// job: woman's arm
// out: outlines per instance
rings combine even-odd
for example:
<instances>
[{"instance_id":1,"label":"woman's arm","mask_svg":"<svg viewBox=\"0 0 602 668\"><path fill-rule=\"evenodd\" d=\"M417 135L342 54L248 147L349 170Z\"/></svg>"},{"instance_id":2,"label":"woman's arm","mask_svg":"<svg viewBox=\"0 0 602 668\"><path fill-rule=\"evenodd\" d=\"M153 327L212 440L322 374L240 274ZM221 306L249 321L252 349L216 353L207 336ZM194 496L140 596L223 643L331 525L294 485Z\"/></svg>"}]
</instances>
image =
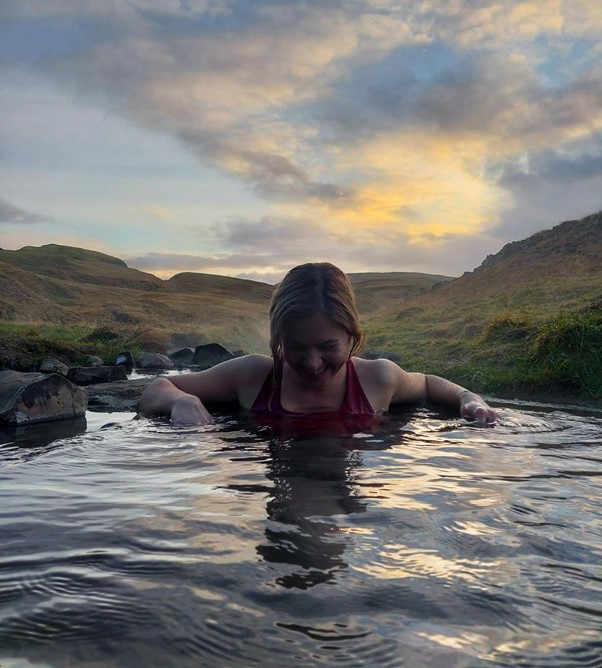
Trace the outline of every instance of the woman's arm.
<instances>
[{"instance_id":1,"label":"woman's arm","mask_svg":"<svg viewBox=\"0 0 602 668\"><path fill-rule=\"evenodd\" d=\"M172 425L176 426L209 424L214 420L199 398L180 389L168 378L162 377L154 380L143 392L139 401L139 411L144 416L168 415Z\"/></svg>"},{"instance_id":2,"label":"woman's arm","mask_svg":"<svg viewBox=\"0 0 602 668\"><path fill-rule=\"evenodd\" d=\"M378 374L385 387L389 386L388 395L388 404L416 402L424 399L457 408L461 416L472 418L480 422L487 423L495 422L499 417L498 413L493 409L478 395L457 384L435 375L410 372L404 370L394 363L387 360L378 360L372 363L378 363Z\"/></svg>"},{"instance_id":3,"label":"woman's arm","mask_svg":"<svg viewBox=\"0 0 602 668\"><path fill-rule=\"evenodd\" d=\"M212 422L212 417L203 403L237 401L244 406L250 406L271 366L271 359L265 356L249 355L224 362L204 371L176 376L158 378L145 389L139 400L139 410L143 416L160 415L168 415L171 419L171 423L175 426L208 424Z\"/></svg>"},{"instance_id":4,"label":"woman's arm","mask_svg":"<svg viewBox=\"0 0 602 668\"><path fill-rule=\"evenodd\" d=\"M438 376L428 374L425 377L428 396L433 401L458 408L462 417L467 417L472 418L479 422L488 423L492 423L499 419L498 413L485 402L478 394L474 393L459 385Z\"/></svg>"}]
</instances>

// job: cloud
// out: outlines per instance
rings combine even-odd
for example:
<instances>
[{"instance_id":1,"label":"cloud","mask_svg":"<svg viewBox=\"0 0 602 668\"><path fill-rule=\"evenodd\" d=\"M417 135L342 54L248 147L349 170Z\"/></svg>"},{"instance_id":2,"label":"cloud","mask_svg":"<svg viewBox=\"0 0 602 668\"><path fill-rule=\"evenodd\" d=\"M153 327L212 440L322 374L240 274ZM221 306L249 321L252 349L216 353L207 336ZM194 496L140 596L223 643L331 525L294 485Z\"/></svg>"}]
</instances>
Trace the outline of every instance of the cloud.
<instances>
[{"instance_id":1,"label":"cloud","mask_svg":"<svg viewBox=\"0 0 602 668\"><path fill-rule=\"evenodd\" d=\"M202 255L171 253L150 252L139 256L122 257L127 265L141 270L150 272L165 278L181 272L190 272L213 273L228 275L233 275L246 270L253 271L265 271L265 267L270 267L270 262L273 258L269 251L263 254L257 253L240 254L232 253L226 253L207 256Z\"/></svg>"},{"instance_id":2,"label":"cloud","mask_svg":"<svg viewBox=\"0 0 602 668\"><path fill-rule=\"evenodd\" d=\"M71 16L72 30L77 33L77 23L92 36L88 45L72 55L43 53L36 67L91 101L100 102L145 124L171 132L199 155L254 186L262 195L276 198L337 200L349 194L344 184L334 182L315 170L315 162L309 154L307 120L294 116L294 106L319 98L339 76L346 60L374 56L394 44L417 38L399 17L367 14L338 3L297 3L287 6L269 3L250 3L248 11L240 12L219 30L211 19L199 14L193 30L188 23L165 22L161 6L175 12L174 3L158 4L150 11L142 11L140 3L129 1ZM90 30L93 20L104 28Z\"/></svg>"},{"instance_id":3,"label":"cloud","mask_svg":"<svg viewBox=\"0 0 602 668\"><path fill-rule=\"evenodd\" d=\"M14 205L0 197L0 224L13 225L51 224L56 223L55 219L51 216L36 213L22 209Z\"/></svg>"},{"instance_id":4,"label":"cloud","mask_svg":"<svg viewBox=\"0 0 602 668\"><path fill-rule=\"evenodd\" d=\"M272 242L279 244L287 244L300 241L308 236L310 226L307 221L265 217L258 221L239 219L231 220L225 223L220 224L217 228L221 233L224 241L230 246L237 248L264 248L268 245L272 248Z\"/></svg>"},{"instance_id":5,"label":"cloud","mask_svg":"<svg viewBox=\"0 0 602 668\"><path fill-rule=\"evenodd\" d=\"M288 263L311 258L312 253L387 268L428 262L429 256L456 266L456 259L496 243L504 235L517 233L510 218L526 222L517 207L524 206L534 224L555 223L555 204L563 199L557 184L570 188L562 203L595 205L602 148L598 138L602 126L601 5L597 0L509 0L503 3L478 0L422 0L419 4L389 0L306 0L301 2L206 0L124 0L85 4L72 0L7 2L3 9L15 61L63 88L81 104L100 107L148 129L174 138L200 161L233 178L265 203L266 214L252 219L222 215L219 229L213 231L223 253L199 256L174 253L142 255L134 260L163 272L171 269L261 272L261 262L275 272ZM154 206L147 213L167 221L172 213Z\"/></svg>"}]
</instances>

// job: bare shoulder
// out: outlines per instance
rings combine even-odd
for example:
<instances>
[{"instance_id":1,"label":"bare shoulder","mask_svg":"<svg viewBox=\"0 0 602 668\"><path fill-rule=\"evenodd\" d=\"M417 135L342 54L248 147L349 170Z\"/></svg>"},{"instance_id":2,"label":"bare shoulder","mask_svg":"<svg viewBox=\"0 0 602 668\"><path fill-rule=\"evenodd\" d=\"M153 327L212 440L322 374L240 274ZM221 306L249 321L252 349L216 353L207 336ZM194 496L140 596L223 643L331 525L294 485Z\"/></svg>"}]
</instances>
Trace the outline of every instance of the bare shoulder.
<instances>
[{"instance_id":1,"label":"bare shoulder","mask_svg":"<svg viewBox=\"0 0 602 668\"><path fill-rule=\"evenodd\" d=\"M352 358L360 382L372 404L376 408L388 409L391 403L402 403L416 401L426 396L426 384L424 374L409 372L390 360L382 358L373 360L365 360L361 358Z\"/></svg>"},{"instance_id":2,"label":"bare shoulder","mask_svg":"<svg viewBox=\"0 0 602 668\"><path fill-rule=\"evenodd\" d=\"M381 358L370 360L356 357L352 357L352 361L361 382L389 383L394 384L400 373L404 373L402 368L390 360Z\"/></svg>"},{"instance_id":3,"label":"bare shoulder","mask_svg":"<svg viewBox=\"0 0 602 668\"><path fill-rule=\"evenodd\" d=\"M239 373L253 377L258 374L264 377L273 368L273 361L271 357L259 354L249 354L230 360L223 364L230 364L232 369L235 369L237 373Z\"/></svg>"},{"instance_id":4,"label":"bare shoulder","mask_svg":"<svg viewBox=\"0 0 602 668\"><path fill-rule=\"evenodd\" d=\"M252 354L231 359L199 372L170 377L169 380L177 387L185 392L198 396L203 401L224 401L238 399L243 405L247 402L243 399L249 394L257 393L273 364L272 358L264 355Z\"/></svg>"},{"instance_id":5,"label":"bare shoulder","mask_svg":"<svg viewBox=\"0 0 602 668\"><path fill-rule=\"evenodd\" d=\"M240 405L246 408L250 408L253 404L268 374L273 369L273 358L268 356L256 354L252 354L237 359L241 360L236 370L236 382L238 398Z\"/></svg>"},{"instance_id":6,"label":"bare shoulder","mask_svg":"<svg viewBox=\"0 0 602 668\"><path fill-rule=\"evenodd\" d=\"M383 359L368 360L354 357L352 360L360 383L365 394L375 412L385 412L389 409L398 381L397 375L401 372L401 368L389 360Z\"/></svg>"}]
</instances>

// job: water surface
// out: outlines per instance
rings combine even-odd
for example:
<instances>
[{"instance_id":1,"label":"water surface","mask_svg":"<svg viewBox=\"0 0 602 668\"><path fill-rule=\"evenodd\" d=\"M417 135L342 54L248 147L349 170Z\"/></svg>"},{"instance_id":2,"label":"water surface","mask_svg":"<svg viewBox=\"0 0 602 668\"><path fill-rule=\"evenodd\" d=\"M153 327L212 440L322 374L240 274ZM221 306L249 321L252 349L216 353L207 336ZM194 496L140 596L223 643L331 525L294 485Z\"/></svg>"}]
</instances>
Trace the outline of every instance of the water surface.
<instances>
[{"instance_id":1,"label":"water surface","mask_svg":"<svg viewBox=\"0 0 602 668\"><path fill-rule=\"evenodd\" d=\"M323 430L259 425L241 416L221 416L215 426L174 430L162 421L133 420L131 414L89 414L86 420L0 434L0 666L8 667L273 666L477 667L482 666L602 666L602 415L557 408L505 404L500 425L486 428L428 408L410 409L371 425Z\"/></svg>"}]
</instances>

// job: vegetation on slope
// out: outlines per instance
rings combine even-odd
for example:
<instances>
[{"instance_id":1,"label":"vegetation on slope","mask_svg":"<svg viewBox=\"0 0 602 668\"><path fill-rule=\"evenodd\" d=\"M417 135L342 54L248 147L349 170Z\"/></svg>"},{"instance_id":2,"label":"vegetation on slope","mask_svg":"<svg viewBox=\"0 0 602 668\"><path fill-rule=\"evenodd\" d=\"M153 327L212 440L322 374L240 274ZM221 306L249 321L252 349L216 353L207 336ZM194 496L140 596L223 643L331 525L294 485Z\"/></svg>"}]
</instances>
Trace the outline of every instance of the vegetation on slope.
<instances>
[{"instance_id":1,"label":"vegetation on slope","mask_svg":"<svg viewBox=\"0 0 602 668\"><path fill-rule=\"evenodd\" d=\"M509 244L498 254L489 258L476 270L458 279L436 287L429 293L398 304L376 318L365 317L365 326L371 347L395 352L405 368L441 374L481 391L527 396L534 392L549 392L559 395L578 395L601 401L602 397L600 386L602 345L600 330L600 313L602 306L602 214L596 214L579 221L569 221L523 241Z\"/></svg>"},{"instance_id":2,"label":"vegetation on slope","mask_svg":"<svg viewBox=\"0 0 602 668\"><path fill-rule=\"evenodd\" d=\"M395 352L404 368L443 375L475 389L499 395L528 396L534 392L550 392L561 396L602 401L602 213L577 221L570 221L505 247L497 255L488 257L479 268L453 281L441 276L402 273L351 275L370 349ZM52 267L66 247L51 246L52 263L28 246L22 266L17 252L0 251L0 367L31 368L47 353L72 364L86 354L97 354L109 362L123 349L166 351L168 347L189 346L216 340L232 350L241 348L249 352L267 352L268 305L273 287L266 284L201 274L180 274L166 282L128 268L119 260L80 249L65 249L71 272L56 279ZM64 325L40 325L40 320Z\"/></svg>"}]
</instances>

